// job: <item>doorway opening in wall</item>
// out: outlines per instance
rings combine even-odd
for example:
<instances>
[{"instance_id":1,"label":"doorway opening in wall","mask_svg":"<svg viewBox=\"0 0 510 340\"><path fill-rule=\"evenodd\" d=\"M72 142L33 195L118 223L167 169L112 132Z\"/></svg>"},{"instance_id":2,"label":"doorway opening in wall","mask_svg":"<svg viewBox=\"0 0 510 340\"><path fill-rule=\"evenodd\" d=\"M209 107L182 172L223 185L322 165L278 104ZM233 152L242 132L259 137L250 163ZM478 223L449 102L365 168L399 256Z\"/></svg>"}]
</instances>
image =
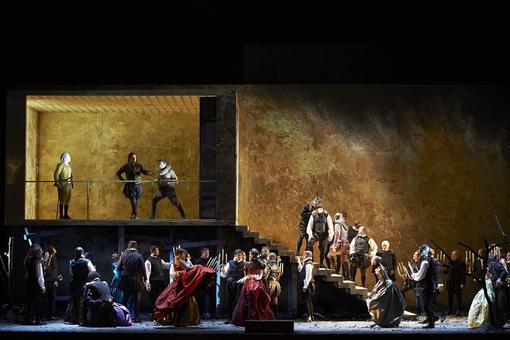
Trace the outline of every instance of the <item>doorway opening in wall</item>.
<instances>
[{"instance_id":1,"label":"doorway opening in wall","mask_svg":"<svg viewBox=\"0 0 510 340\"><path fill-rule=\"evenodd\" d=\"M69 153L73 184L69 206L69 215L75 220L119 220L130 219L132 206L123 191L126 183L118 179L116 172L128 162L128 153L136 153L137 162L152 174L140 174L143 193L138 201L138 215L140 219L148 219L152 217L155 196L161 193L157 175L162 175L159 160L166 160L168 168L174 171L178 181L172 183L175 188L175 195L180 203L187 219L215 219L215 158L215 120L216 102L214 96L182 95L122 95L118 96L100 95L45 96L30 95L26 97L25 196L25 220L46 220L59 219L59 201L54 174L63 153ZM157 203L155 219L180 219L182 214L167 196Z\"/></svg>"}]
</instances>

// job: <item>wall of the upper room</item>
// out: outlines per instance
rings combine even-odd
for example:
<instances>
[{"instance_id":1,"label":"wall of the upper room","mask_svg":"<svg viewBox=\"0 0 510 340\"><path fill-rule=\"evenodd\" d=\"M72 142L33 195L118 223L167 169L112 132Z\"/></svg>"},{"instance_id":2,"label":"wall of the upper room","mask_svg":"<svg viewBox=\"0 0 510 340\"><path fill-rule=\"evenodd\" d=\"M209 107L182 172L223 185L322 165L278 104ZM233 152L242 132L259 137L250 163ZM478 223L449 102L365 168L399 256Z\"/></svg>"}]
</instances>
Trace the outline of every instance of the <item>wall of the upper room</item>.
<instances>
[{"instance_id":1,"label":"wall of the upper room","mask_svg":"<svg viewBox=\"0 0 510 340\"><path fill-rule=\"evenodd\" d=\"M115 174L118 169L127 162L128 153L132 151L137 154L138 162L153 171L153 176L141 176L146 180L155 179L158 168L157 159L166 159L175 171L181 181L176 188L177 195L183 206L188 218L198 218L199 170L199 110L198 97L189 97L196 102L191 112L177 109L166 112L147 105L145 109L121 111L107 106L100 111L89 110L85 112L81 111L38 111L38 118L37 179L43 181L53 180L53 174L62 152L69 152L72 158L71 164L75 181L69 216L76 219L87 219L87 184L79 181L90 180L117 180ZM123 183L89 183L89 219L129 219L131 210L129 202L122 193ZM38 219L52 219L56 218L57 200L57 193L53 183L40 183L37 187L37 198L34 215L32 204L32 190L26 190L26 218L31 218L36 214ZM157 190L157 184L144 183L144 193L139 204L139 214L141 218L149 218L152 194L152 190ZM179 212L166 198L158 203L157 218L179 218ZM35 131L27 116L27 141L32 141ZM32 167L34 153L27 154L27 169ZM31 179L27 171L27 181ZM188 182L183 179L194 180Z\"/></svg>"}]
</instances>

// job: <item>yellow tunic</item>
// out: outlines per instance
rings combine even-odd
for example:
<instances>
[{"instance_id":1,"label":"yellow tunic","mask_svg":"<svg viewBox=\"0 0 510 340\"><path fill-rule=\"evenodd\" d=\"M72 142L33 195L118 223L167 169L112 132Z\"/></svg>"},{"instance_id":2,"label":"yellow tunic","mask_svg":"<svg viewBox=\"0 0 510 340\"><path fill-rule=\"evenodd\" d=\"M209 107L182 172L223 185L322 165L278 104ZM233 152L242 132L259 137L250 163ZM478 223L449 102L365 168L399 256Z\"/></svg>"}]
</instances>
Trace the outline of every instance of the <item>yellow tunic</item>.
<instances>
[{"instance_id":1,"label":"yellow tunic","mask_svg":"<svg viewBox=\"0 0 510 340\"><path fill-rule=\"evenodd\" d=\"M58 199L61 204L69 204L71 199L73 186L72 177L72 170L70 164L58 163L54 175L55 186L59 187L58 188Z\"/></svg>"}]
</instances>

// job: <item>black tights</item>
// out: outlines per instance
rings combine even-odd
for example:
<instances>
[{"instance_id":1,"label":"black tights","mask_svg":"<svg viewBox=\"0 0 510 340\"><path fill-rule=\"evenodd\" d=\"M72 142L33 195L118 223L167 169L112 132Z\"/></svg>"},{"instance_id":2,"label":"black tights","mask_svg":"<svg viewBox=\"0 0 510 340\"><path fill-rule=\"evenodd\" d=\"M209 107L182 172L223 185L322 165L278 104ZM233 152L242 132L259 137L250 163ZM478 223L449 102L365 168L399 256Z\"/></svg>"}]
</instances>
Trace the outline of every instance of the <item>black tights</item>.
<instances>
[{"instance_id":1,"label":"black tights","mask_svg":"<svg viewBox=\"0 0 510 340\"><path fill-rule=\"evenodd\" d=\"M356 277L357 269L359 269L361 274L361 277L362 287L365 287L366 281L366 271L367 267L362 267L355 263L351 263L350 270L350 277L352 281L355 281Z\"/></svg>"},{"instance_id":2,"label":"black tights","mask_svg":"<svg viewBox=\"0 0 510 340\"><path fill-rule=\"evenodd\" d=\"M123 296L123 303L121 303L125 306L128 306L129 297L133 295L133 298L135 313L134 317L135 321L139 320L140 318L140 309L141 291L127 290L125 290Z\"/></svg>"},{"instance_id":3,"label":"black tights","mask_svg":"<svg viewBox=\"0 0 510 340\"><path fill-rule=\"evenodd\" d=\"M137 208L138 200L136 197L130 197L129 199L131 204L132 212L132 216L138 216L137 212Z\"/></svg>"},{"instance_id":4,"label":"black tights","mask_svg":"<svg viewBox=\"0 0 510 340\"><path fill-rule=\"evenodd\" d=\"M303 240L305 240L305 248L309 247L308 246L308 234L305 232L299 231L299 236L297 242L297 251L296 255L300 256L300 251L302 244Z\"/></svg>"}]
</instances>

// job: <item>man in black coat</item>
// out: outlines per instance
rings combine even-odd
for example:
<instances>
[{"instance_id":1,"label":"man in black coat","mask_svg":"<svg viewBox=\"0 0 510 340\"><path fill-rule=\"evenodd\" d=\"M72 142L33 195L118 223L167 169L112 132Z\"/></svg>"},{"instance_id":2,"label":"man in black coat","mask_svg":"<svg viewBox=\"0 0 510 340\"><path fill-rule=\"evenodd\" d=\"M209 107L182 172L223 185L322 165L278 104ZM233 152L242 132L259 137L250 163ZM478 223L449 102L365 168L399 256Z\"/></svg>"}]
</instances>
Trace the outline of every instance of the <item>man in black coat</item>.
<instances>
[{"instance_id":1,"label":"man in black coat","mask_svg":"<svg viewBox=\"0 0 510 340\"><path fill-rule=\"evenodd\" d=\"M127 306L130 297L133 297L135 312L134 318L135 322L141 322L140 315L140 305L141 295L147 280L144 264L143 257L136 249L137 245L137 241L129 241L128 246L120 261L119 268L121 275L121 282L120 287L123 291L123 305Z\"/></svg>"},{"instance_id":2,"label":"man in black coat","mask_svg":"<svg viewBox=\"0 0 510 340\"><path fill-rule=\"evenodd\" d=\"M451 261L449 261L446 268L447 278L448 302L448 314L453 314L453 300L456 296L457 304L456 316L460 316L462 312L462 292L464 289L466 281L466 266L465 262L461 260L459 250L454 250L451 255Z\"/></svg>"},{"instance_id":3,"label":"man in black coat","mask_svg":"<svg viewBox=\"0 0 510 340\"><path fill-rule=\"evenodd\" d=\"M215 314L216 298L216 284L208 286L204 289L198 289L195 296L197 301L202 318L207 319L213 318ZM210 260L210 252L209 248L201 248L201 256L195 261L195 265L199 265L206 266L208 261Z\"/></svg>"},{"instance_id":4,"label":"man in black coat","mask_svg":"<svg viewBox=\"0 0 510 340\"><path fill-rule=\"evenodd\" d=\"M494 288L495 294L495 300L493 303L495 318L496 326L504 326L506 322L506 318L505 311L507 300L507 287L506 283L508 274L504 267L502 263L498 261L495 257L488 257L488 269L491 281Z\"/></svg>"}]
</instances>

